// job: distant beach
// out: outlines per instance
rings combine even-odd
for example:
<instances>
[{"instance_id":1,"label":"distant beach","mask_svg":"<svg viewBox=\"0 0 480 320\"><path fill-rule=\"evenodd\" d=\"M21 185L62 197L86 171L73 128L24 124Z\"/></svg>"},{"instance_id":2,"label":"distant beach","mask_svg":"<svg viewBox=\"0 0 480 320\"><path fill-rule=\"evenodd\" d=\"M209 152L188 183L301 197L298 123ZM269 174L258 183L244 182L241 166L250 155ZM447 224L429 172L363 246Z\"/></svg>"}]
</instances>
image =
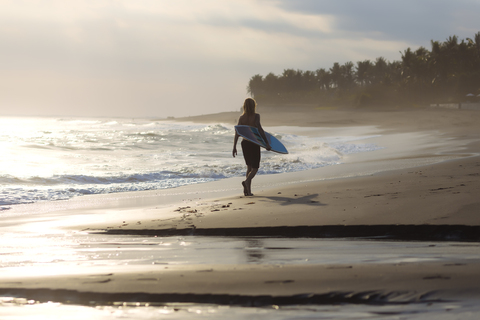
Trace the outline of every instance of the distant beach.
<instances>
[{"instance_id":1,"label":"distant beach","mask_svg":"<svg viewBox=\"0 0 480 320\"><path fill-rule=\"evenodd\" d=\"M221 246L213 239L226 243L235 239L246 239L245 248L236 249L250 254L250 260L233 263L201 261L189 263L181 259L176 262L161 259L161 250L151 255L149 265L119 265L104 257L104 263L82 268L81 263L65 269L65 261L56 263L15 265L15 245L4 241L2 257L10 262L0 270L0 292L4 295L36 300L83 304L87 301L98 301L99 305L113 305L113 301L135 301L155 303L202 303L238 306L276 306L281 309L289 305L333 305L337 303L390 306L415 303L429 303L439 307L432 314L444 312L443 302L448 301L458 305L454 312L480 314L480 309L470 304L480 297L479 273L480 209L480 158L480 112L472 110L446 110L423 108L378 110L366 109L320 109L309 106L283 108L258 107L264 128L297 133L307 137L359 135L365 137L352 143L379 146L374 151L344 154L341 164L302 171L260 175L253 181L254 197L244 197L241 193L241 177L232 177L210 182L186 185L171 189L152 190L80 196L64 201L52 201L17 205L1 213L0 223L6 235L22 233L43 240L42 235L67 234L82 243L92 236L91 250L98 250L112 238L123 252L128 249L127 236L151 243L151 248L144 247L145 253L174 239L180 249L200 241L192 256L209 248L201 241L211 241L211 246ZM409 240L405 242L393 242L397 248L384 249L383 260L342 260L342 249L331 262L314 257L313 250L321 250L321 240L346 241L345 248L371 240ZM234 125L240 113L227 112L217 114L183 118L168 121ZM277 259L270 263L267 258L289 247L296 248L287 254L284 263ZM310 238L315 244L308 250L294 241ZM291 242L281 245L276 242L279 236ZM371 243L380 249L392 244ZM424 250L417 255L413 247ZM308 311L300 307L296 314ZM408 307L398 307L401 314Z\"/></svg>"}]
</instances>

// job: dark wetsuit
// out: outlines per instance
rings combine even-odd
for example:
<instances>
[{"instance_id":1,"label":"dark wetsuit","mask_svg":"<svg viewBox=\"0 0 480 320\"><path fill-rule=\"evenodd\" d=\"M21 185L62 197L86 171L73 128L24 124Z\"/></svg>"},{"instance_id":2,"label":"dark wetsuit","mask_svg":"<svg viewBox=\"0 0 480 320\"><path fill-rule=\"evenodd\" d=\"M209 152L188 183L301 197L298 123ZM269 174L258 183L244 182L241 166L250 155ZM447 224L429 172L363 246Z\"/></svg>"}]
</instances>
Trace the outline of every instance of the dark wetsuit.
<instances>
[{"instance_id":1,"label":"dark wetsuit","mask_svg":"<svg viewBox=\"0 0 480 320\"><path fill-rule=\"evenodd\" d=\"M259 167L261 157L260 146L257 145L244 139L241 143L243 155L247 166L258 169Z\"/></svg>"}]
</instances>

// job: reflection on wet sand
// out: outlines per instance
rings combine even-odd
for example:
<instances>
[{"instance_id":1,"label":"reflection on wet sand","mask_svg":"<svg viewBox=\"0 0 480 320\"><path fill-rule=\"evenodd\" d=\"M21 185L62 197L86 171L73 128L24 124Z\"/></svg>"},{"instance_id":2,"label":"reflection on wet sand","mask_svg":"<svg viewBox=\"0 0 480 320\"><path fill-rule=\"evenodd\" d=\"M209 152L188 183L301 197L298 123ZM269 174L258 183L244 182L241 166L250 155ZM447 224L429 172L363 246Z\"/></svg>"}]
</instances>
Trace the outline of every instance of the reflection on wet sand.
<instances>
[{"instance_id":1,"label":"reflection on wet sand","mask_svg":"<svg viewBox=\"0 0 480 320\"><path fill-rule=\"evenodd\" d=\"M247 263L260 263L264 260L265 256L264 243L261 239L246 239L245 242L246 243L244 251L246 258Z\"/></svg>"}]
</instances>

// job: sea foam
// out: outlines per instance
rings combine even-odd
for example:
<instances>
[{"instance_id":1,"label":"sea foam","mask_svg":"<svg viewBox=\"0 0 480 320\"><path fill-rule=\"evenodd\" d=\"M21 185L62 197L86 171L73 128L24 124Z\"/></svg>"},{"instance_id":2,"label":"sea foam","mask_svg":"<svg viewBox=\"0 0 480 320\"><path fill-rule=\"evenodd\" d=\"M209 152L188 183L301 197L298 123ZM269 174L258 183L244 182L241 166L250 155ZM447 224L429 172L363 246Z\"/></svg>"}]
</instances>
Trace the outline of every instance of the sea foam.
<instances>
[{"instance_id":1,"label":"sea foam","mask_svg":"<svg viewBox=\"0 0 480 320\"><path fill-rule=\"evenodd\" d=\"M233 158L231 153L234 131L233 125L217 124L201 124L161 121L146 119L66 119L44 118L0 118L0 149L3 155L0 161L0 205L4 209L11 205L42 201L63 200L80 195L174 188L184 185L200 183L245 175L245 166L239 145L239 156ZM360 143L356 141L370 136L308 136L289 132L288 127L266 128L286 145L289 151L286 155L263 151L259 174L273 174L306 170L341 163L344 155L380 149L376 144Z\"/></svg>"}]
</instances>

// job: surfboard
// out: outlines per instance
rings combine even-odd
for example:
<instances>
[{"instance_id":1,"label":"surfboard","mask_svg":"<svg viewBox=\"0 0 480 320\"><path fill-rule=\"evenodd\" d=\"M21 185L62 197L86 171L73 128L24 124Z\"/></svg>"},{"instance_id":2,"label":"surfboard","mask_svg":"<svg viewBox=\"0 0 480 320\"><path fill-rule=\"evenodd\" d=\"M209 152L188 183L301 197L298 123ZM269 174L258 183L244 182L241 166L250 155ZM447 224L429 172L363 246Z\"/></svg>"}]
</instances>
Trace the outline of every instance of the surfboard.
<instances>
[{"instance_id":1,"label":"surfboard","mask_svg":"<svg viewBox=\"0 0 480 320\"><path fill-rule=\"evenodd\" d=\"M236 125L235 128L236 132L245 139L262 147L266 149L266 144L264 140L260 134L257 128L251 126L243 125ZM265 135L272 149L270 150L282 154L288 154L288 152L284 145L276 138L269 133L265 131Z\"/></svg>"}]
</instances>

